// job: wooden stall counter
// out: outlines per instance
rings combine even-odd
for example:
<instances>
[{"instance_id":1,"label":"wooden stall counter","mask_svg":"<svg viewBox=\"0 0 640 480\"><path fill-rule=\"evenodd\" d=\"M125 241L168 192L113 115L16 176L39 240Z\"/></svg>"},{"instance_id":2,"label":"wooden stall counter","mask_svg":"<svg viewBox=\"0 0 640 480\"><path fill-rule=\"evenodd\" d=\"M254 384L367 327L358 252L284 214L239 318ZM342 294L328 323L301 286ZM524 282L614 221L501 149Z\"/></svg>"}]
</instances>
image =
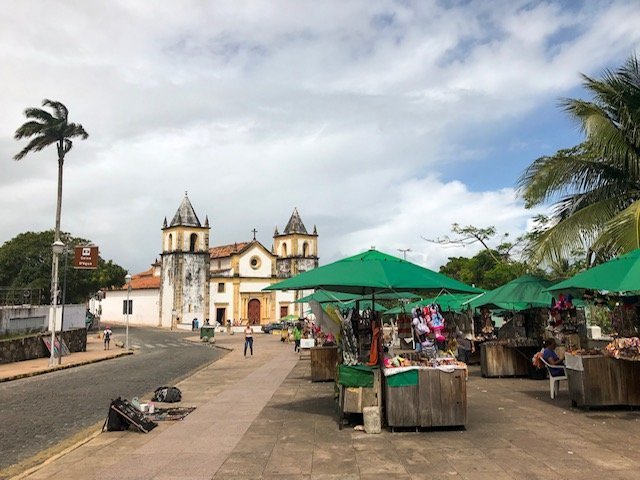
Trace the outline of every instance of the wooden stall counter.
<instances>
[{"instance_id":1,"label":"wooden stall counter","mask_svg":"<svg viewBox=\"0 0 640 480\"><path fill-rule=\"evenodd\" d=\"M321 346L311 348L311 378L313 382L326 381L334 381L336 377L337 366L338 362L338 346Z\"/></svg>"},{"instance_id":2,"label":"wooden stall counter","mask_svg":"<svg viewBox=\"0 0 640 480\"><path fill-rule=\"evenodd\" d=\"M573 406L582 407L623 406L640 406L640 362L613 358L601 355L574 355L567 353L565 357L565 364L567 368L569 394Z\"/></svg>"},{"instance_id":3,"label":"wooden stall counter","mask_svg":"<svg viewBox=\"0 0 640 480\"><path fill-rule=\"evenodd\" d=\"M502 377L529 376L532 370L531 365L531 360L533 356L540 348L539 346L514 346L491 342L486 342L481 344L481 373L483 377Z\"/></svg>"},{"instance_id":4,"label":"wooden stall counter","mask_svg":"<svg viewBox=\"0 0 640 480\"><path fill-rule=\"evenodd\" d=\"M380 369L376 367L369 367L364 365L348 366L341 363L338 367L338 377L337 381L339 389L339 428L342 430L346 414L353 413L363 413L363 407L377 407L381 410L382 406L381 383L381 376Z\"/></svg>"},{"instance_id":5,"label":"wooden stall counter","mask_svg":"<svg viewBox=\"0 0 640 480\"><path fill-rule=\"evenodd\" d=\"M404 371L390 375L385 371L385 408L387 423L393 430L397 427L431 427L462 426L466 425L467 415L466 368L457 367L448 369L442 368L419 367L411 368Z\"/></svg>"}]
</instances>

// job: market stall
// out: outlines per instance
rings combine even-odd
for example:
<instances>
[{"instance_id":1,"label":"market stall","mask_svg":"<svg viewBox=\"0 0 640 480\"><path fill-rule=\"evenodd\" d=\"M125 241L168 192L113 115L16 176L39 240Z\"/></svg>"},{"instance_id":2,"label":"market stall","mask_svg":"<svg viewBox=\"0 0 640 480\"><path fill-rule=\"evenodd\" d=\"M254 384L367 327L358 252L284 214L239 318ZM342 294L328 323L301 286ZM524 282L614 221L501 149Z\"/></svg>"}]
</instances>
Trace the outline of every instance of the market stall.
<instances>
[{"instance_id":1,"label":"market stall","mask_svg":"<svg viewBox=\"0 0 640 480\"><path fill-rule=\"evenodd\" d=\"M621 406L640 406L640 341L638 337L640 324L638 314L640 307L640 248L631 252L589 269L551 287L549 291L562 292L582 290L589 301L595 304L610 306L600 310L607 318L605 322L613 339L604 349L580 349L565 354L565 361L572 404L582 407ZM607 296L596 292L608 291Z\"/></svg>"},{"instance_id":2,"label":"market stall","mask_svg":"<svg viewBox=\"0 0 640 480\"><path fill-rule=\"evenodd\" d=\"M623 406L640 406L640 339L635 338L621 338L613 341L601 352L596 350L580 351L565 354L565 362L568 380L570 398L573 406L584 407Z\"/></svg>"},{"instance_id":3,"label":"market stall","mask_svg":"<svg viewBox=\"0 0 640 480\"><path fill-rule=\"evenodd\" d=\"M552 295L545 291L552 283L542 278L525 275L491 291L471 303L482 310L482 323L480 333L476 339L480 348L481 374L485 377L529 376L535 378L541 377L541 373L532 368L531 357L541 349L545 326L548 324L549 310L552 306ZM497 330L493 324L488 310L501 310L505 318L504 324Z\"/></svg>"},{"instance_id":4,"label":"market stall","mask_svg":"<svg viewBox=\"0 0 640 480\"><path fill-rule=\"evenodd\" d=\"M372 250L301 274L268 287L267 290L290 289L298 290L315 289L370 296L371 305L375 306L376 295L412 291L440 291L444 289L455 292L480 293L480 291L446 276L392 256ZM362 310L358 300L356 306L346 310L334 309L330 315L340 325L338 379L340 427L349 413L367 413L365 407L377 407L380 416L382 405L381 367L383 363L382 325L380 312L369 309ZM354 380L354 372L365 374L368 378L366 385L360 385L360 380ZM425 376L423 395L428 395L431 390L426 387L429 383ZM440 401L434 395L427 398L436 404ZM436 422L441 423L440 414L435 414ZM466 391L464 391L465 411L466 416ZM433 373L429 377L437 378L438 373ZM447 391L445 381L441 390ZM400 409L405 406L396 404Z\"/></svg>"},{"instance_id":5,"label":"market stall","mask_svg":"<svg viewBox=\"0 0 640 480\"><path fill-rule=\"evenodd\" d=\"M451 358L428 359L413 354L414 360L402 359L400 366L386 365L383 371L386 421L393 431L401 427L436 427L465 426L467 419L467 399L466 384L467 372L466 365Z\"/></svg>"}]
</instances>

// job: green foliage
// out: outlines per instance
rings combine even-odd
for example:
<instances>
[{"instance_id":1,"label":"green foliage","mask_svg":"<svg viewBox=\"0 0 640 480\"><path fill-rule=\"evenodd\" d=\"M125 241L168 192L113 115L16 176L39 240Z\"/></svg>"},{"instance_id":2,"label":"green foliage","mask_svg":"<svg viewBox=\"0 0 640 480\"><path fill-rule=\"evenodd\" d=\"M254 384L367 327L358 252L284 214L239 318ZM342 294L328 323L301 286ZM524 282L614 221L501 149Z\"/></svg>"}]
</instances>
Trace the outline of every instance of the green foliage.
<instances>
[{"instance_id":1,"label":"green foliage","mask_svg":"<svg viewBox=\"0 0 640 480\"><path fill-rule=\"evenodd\" d=\"M0 246L0 287L41 289L45 297L43 301L48 302L51 281L52 259L52 251L51 246L54 240L54 230L40 232L28 232L20 234ZM73 246L92 244L86 239L72 237L66 233L61 233L61 239L69 249L68 254L60 256L60 289L63 285L66 261L66 303L83 303L93 294L101 288L123 285L126 270L110 260L106 261L100 257L97 270L77 270L73 268Z\"/></svg>"},{"instance_id":2,"label":"green foliage","mask_svg":"<svg viewBox=\"0 0 640 480\"><path fill-rule=\"evenodd\" d=\"M511 262L497 261L498 251L483 250L473 257L469 258L463 257L457 257L449 258L448 262L440 268L440 273L450 276L458 280L471 285L488 290L496 288L526 273L528 267L524 264L519 262Z\"/></svg>"},{"instance_id":3,"label":"green foliage","mask_svg":"<svg viewBox=\"0 0 640 480\"><path fill-rule=\"evenodd\" d=\"M583 75L585 89L592 95L592 101L566 99L562 101L563 108L581 126L586 140L572 148L560 150L553 155L538 158L525 171L519 181L520 192L529 208L551 200L555 201L553 214L548 225L534 238L530 239L530 260L555 262L570 258L575 251L594 251L595 258L602 259L640 247L640 64L634 54L616 71L605 71L599 80Z\"/></svg>"}]
</instances>

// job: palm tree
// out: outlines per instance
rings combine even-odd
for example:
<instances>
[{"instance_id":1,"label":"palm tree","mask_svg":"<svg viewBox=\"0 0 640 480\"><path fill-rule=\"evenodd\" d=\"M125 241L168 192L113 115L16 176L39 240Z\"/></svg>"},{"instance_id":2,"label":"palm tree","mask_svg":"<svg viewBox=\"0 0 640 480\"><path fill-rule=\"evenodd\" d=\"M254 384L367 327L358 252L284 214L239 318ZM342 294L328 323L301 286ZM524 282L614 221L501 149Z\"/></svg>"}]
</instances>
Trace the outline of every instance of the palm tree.
<instances>
[{"instance_id":1,"label":"palm tree","mask_svg":"<svg viewBox=\"0 0 640 480\"><path fill-rule=\"evenodd\" d=\"M29 120L16 130L14 137L17 141L23 138L32 138L27 146L13 157L19 161L29 153L40 151L49 145L56 144L58 155L58 179L55 236L54 241L58 241L60 237L60 224L62 197L62 190L63 168L65 156L71 149L73 144L71 139L77 137L84 139L88 138L88 134L84 129L82 125L68 122L68 110L62 103L46 99L42 102L43 107L49 107L53 110L53 114L41 108L29 108L24 111L25 115Z\"/></svg>"},{"instance_id":2,"label":"palm tree","mask_svg":"<svg viewBox=\"0 0 640 480\"><path fill-rule=\"evenodd\" d=\"M582 74L585 88L591 93L593 100L566 99L561 102L564 109L580 126L586 137L582 143L570 149L560 150L553 155L538 158L525 171L519 180L519 190L529 208L555 199L551 226L536 237L531 246L533 259L551 262L568 258L577 250L585 250L591 253L591 258L606 259L614 255L640 247L640 67L637 56L633 55L616 71L606 70L600 79L594 79Z\"/></svg>"},{"instance_id":3,"label":"palm tree","mask_svg":"<svg viewBox=\"0 0 640 480\"><path fill-rule=\"evenodd\" d=\"M58 155L58 180L56 214L55 234L53 249L51 291L52 306L50 362L52 366L55 361L55 338L58 283L59 252L56 247L65 247L60 240L60 224L62 197L62 190L63 168L65 156L71 149L73 145L71 138L80 137L84 140L89 136L81 125L68 122L68 110L62 103L45 99L42 107L49 107L53 110L53 114L41 108L29 108L25 110L25 115L29 120L17 129L14 138L18 140L25 138L32 138L26 147L14 156L14 160L20 160L30 152L37 152L52 144L56 144ZM62 346L62 324L61 322L60 342ZM61 363L62 356L60 352L57 363Z\"/></svg>"}]
</instances>

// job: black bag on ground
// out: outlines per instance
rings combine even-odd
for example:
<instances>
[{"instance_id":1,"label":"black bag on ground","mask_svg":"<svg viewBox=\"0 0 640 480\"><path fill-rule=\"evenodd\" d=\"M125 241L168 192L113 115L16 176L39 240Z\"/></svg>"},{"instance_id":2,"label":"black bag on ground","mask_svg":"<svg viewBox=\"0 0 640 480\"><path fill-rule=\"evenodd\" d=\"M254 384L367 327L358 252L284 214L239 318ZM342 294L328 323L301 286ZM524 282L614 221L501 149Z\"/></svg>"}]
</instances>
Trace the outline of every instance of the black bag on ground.
<instances>
[{"instance_id":1,"label":"black bag on ground","mask_svg":"<svg viewBox=\"0 0 640 480\"><path fill-rule=\"evenodd\" d=\"M113 431L118 431L127 430L131 424L142 433L147 433L158 425L149 419L128 401L119 397L112 401L109 408L109 412L102 430Z\"/></svg>"},{"instance_id":2,"label":"black bag on ground","mask_svg":"<svg viewBox=\"0 0 640 480\"><path fill-rule=\"evenodd\" d=\"M182 395L181 390L176 387L168 387L159 387L155 390L153 400L154 401L170 403L176 402L180 402Z\"/></svg>"}]
</instances>

